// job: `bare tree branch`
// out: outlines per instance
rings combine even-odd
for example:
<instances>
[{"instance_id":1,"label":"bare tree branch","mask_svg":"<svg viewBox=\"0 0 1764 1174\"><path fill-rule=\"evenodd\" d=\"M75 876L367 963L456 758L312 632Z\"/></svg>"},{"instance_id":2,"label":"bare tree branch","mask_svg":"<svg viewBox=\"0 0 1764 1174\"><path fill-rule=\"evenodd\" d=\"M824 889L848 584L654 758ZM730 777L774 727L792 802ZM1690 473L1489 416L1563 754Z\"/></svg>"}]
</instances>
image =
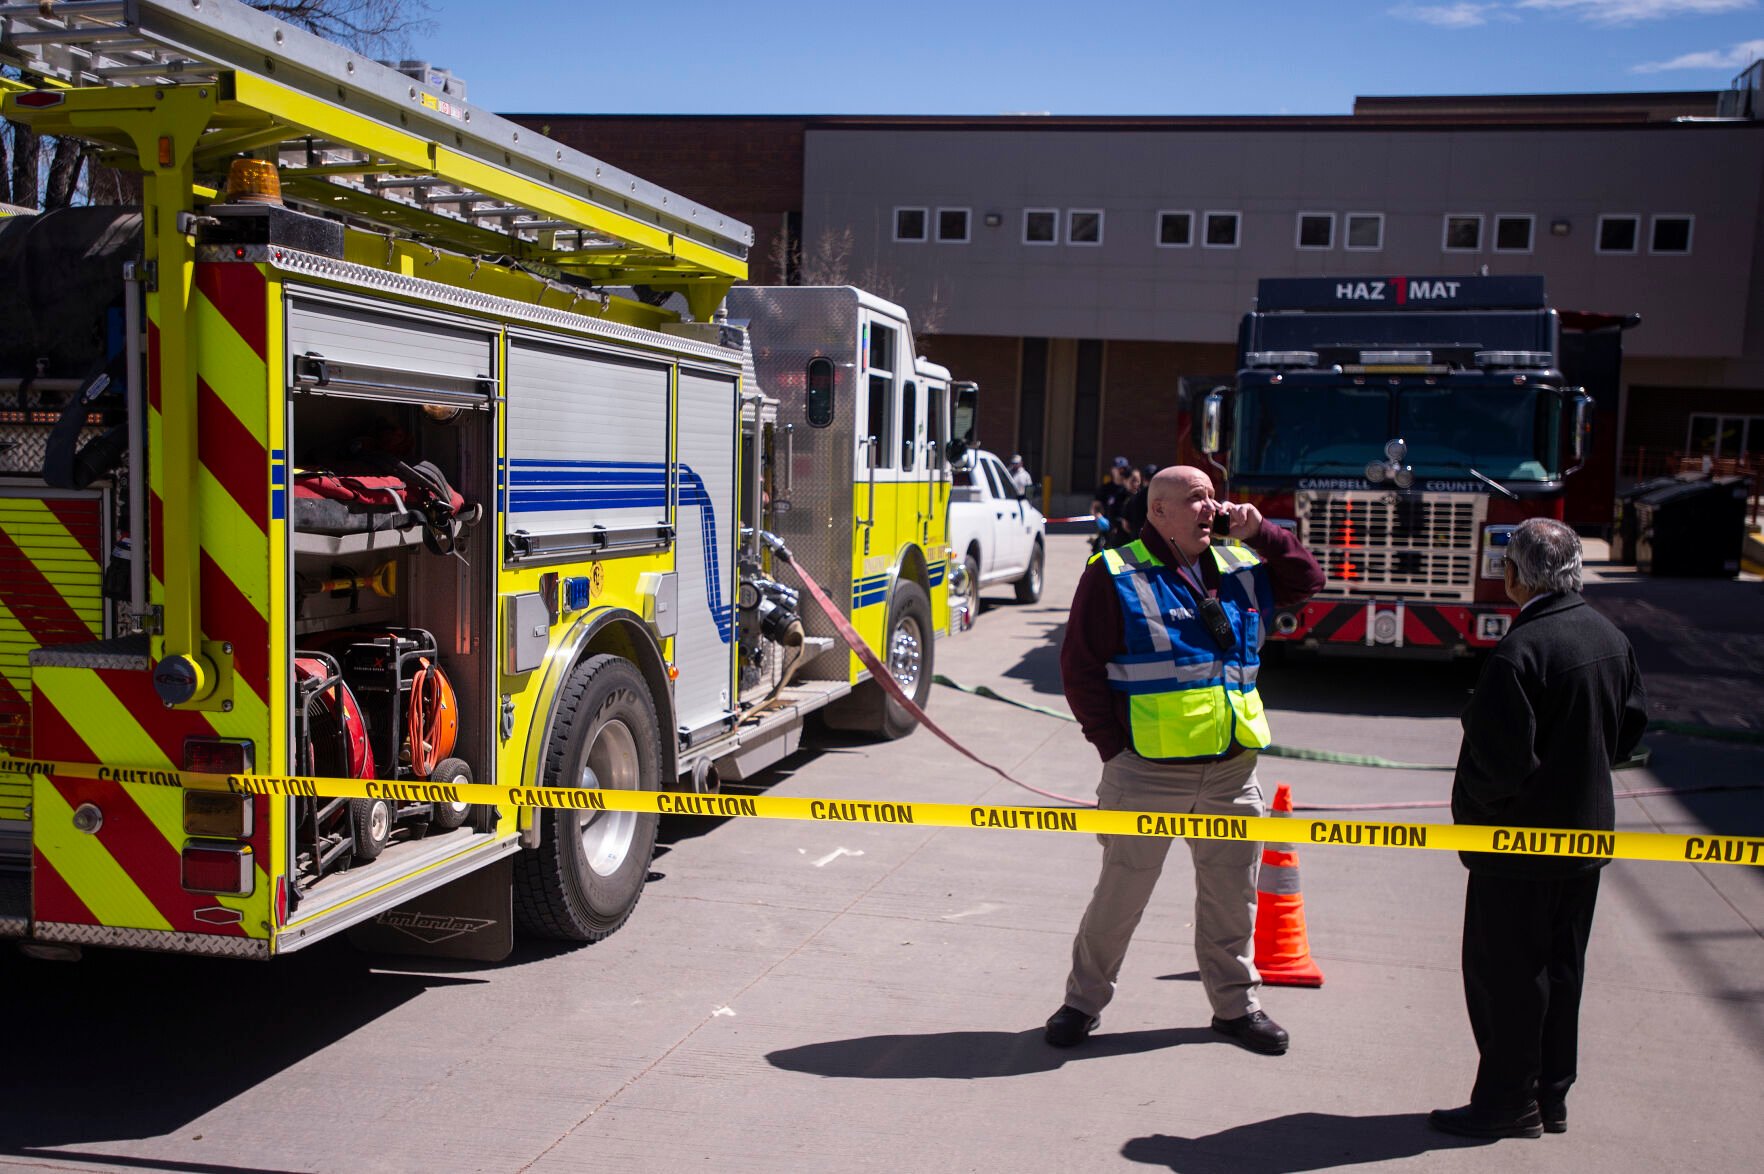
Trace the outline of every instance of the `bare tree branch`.
<instances>
[{"instance_id":1,"label":"bare tree branch","mask_svg":"<svg viewBox=\"0 0 1764 1174\"><path fill-rule=\"evenodd\" d=\"M46 212L69 206L73 203L88 152L86 145L76 139L57 137L52 139L53 147L42 207Z\"/></svg>"},{"instance_id":2,"label":"bare tree branch","mask_svg":"<svg viewBox=\"0 0 1764 1174\"><path fill-rule=\"evenodd\" d=\"M245 0L251 6L320 36L363 52L390 55L401 54L408 48L412 34L431 32L436 24L428 15L431 11L428 0Z\"/></svg>"},{"instance_id":3,"label":"bare tree branch","mask_svg":"<svg viewBox=\"0 0 1764 1174\"><path fill-rule=\"evenodd\" d=\"M12 122L11 203L28 208L40 208L40 136L28 127Z\"/></svg>"}]
</instances>

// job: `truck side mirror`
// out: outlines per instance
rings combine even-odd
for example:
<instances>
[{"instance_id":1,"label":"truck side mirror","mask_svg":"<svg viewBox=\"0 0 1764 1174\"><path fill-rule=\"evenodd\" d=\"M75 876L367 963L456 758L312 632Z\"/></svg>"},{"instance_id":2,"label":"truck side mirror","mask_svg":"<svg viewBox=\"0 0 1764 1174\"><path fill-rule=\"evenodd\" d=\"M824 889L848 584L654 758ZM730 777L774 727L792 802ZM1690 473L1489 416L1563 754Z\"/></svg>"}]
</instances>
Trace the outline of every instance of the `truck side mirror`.
<instances>
[{"instance_id":1,"label":"truck side mirror","mask_svg":"<svg viewBox=\"0 0 1764 1174\"><path fill-rule=\"evenodd\" d=\"M952 436L966 447L973 447L976 443L978 385L964 380L950 384L954 394Z\"/></svg>"},{"instance_id":2,"label":"truck side mirror","mask_svg":"<svg viewBox=\"0 0 1764 1174\"><path fill-rule=\"evenodd\" d=\"M948 463L953 466L962 466L968 451L968 443L959 436L948 441L945 450L945 456Z\"/></svg>"},{"instance_id":3,"label":"truck side mirror","mask_svg":"<svg viewBox=\"0 0 1764 1174\"><path fill-rule=\"evenodd\" d=\"M1203 401L1202 419L1200 433L1200 446L1203 452L1210 456L1217 453L1222 449L1222 420L1224 396L1224 388L1215 388Z\"/></svg>"},{"instance_id":4,"label":"truck side mirror","mask_svg":"<svg viewBox=\"0 0 1764 1174\"><path fill-rule=\"evenodd\" d=\"M1573 392L1572 433L1570 444L1571 455L1576 469L1585 463L1592 433L1594 401L1582 388L1574 388Z\"/></svg>"}]
</instances>

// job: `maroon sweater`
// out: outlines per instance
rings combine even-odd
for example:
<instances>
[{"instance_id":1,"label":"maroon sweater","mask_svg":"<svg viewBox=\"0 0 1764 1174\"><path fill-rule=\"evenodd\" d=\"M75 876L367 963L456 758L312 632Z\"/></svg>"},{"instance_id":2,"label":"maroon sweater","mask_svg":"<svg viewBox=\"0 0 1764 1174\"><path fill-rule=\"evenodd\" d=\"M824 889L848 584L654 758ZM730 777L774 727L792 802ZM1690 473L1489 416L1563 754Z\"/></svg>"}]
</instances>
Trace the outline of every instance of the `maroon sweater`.
<instances>
[{"instance_id":1,"label":"maroon sweater","mask_svg":"<svg viewBox=\"0 0 1764 1174\"><path fill-rule=\"evenodd\" d=\"M1060 657L1062 681L1066 698L1085 735L1105 762L1132 745L1128 695L1109 687L1106 666L1125 649L1123 622L1115 586L1101 558L1096 558L1085 570L1074 595ZM1264 560L1277 607L1292 607L1321 590L1327 580L1315 560L1292 533L1264 520L1259 532L1244 543ZM1177 565L1176 555L1149 524L1139 534L1151 553L1166 565ZM1211 556L1196 560L1209 593L1216 594L1220 574ZM1235 744L1226 753L1226 758L1241 751Z\"/></svg>"}]
</instances>

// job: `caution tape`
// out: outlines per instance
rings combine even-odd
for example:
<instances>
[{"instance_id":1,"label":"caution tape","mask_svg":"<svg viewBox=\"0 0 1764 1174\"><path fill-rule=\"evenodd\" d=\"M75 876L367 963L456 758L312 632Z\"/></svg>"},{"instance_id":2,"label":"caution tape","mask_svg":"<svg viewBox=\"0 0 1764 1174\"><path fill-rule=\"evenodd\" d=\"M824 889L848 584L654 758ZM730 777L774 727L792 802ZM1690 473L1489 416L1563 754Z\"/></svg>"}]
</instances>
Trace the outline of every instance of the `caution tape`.
<instances>
[{"instance_id":1,"label":"caution tape","mask_svg":"<svg viewBox=\"0 0 1764 1174\"><path fill-rule=\"evenodd\" d=\"M0 758L0 773L95 779L128 784L275 797L380 799L401 802L493 804L601 812L608 811L731 818L1140 836L1172 839L1245 841L1492 853L1518 857L1591 857L1764 866L1764 837L1580 830L1425 823L1188 814L1083 809L772 796L699 795L668 792L388 781L256 774L217 775L178 771Z\"/></svg>"}]
</instances>

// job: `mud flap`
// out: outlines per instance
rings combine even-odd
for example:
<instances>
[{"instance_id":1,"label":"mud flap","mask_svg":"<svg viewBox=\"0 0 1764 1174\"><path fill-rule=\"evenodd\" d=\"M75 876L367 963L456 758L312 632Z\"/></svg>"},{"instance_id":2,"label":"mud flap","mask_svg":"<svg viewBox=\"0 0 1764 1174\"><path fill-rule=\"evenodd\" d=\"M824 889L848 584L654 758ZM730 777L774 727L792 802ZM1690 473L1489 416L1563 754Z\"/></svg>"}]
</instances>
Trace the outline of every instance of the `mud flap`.
<instances>
[{"instance_id":1,"label":"mud flap","mask_svg":"<svg viewBox=\"0 0 1764 1174\"><path fill-rule=\"evenodd\" d=\"M510 954L513 944L512 890L513 859L508 856L346 930L350 943L363 952L440 957L498 963Z\"/></svg>"}]
</instances>

